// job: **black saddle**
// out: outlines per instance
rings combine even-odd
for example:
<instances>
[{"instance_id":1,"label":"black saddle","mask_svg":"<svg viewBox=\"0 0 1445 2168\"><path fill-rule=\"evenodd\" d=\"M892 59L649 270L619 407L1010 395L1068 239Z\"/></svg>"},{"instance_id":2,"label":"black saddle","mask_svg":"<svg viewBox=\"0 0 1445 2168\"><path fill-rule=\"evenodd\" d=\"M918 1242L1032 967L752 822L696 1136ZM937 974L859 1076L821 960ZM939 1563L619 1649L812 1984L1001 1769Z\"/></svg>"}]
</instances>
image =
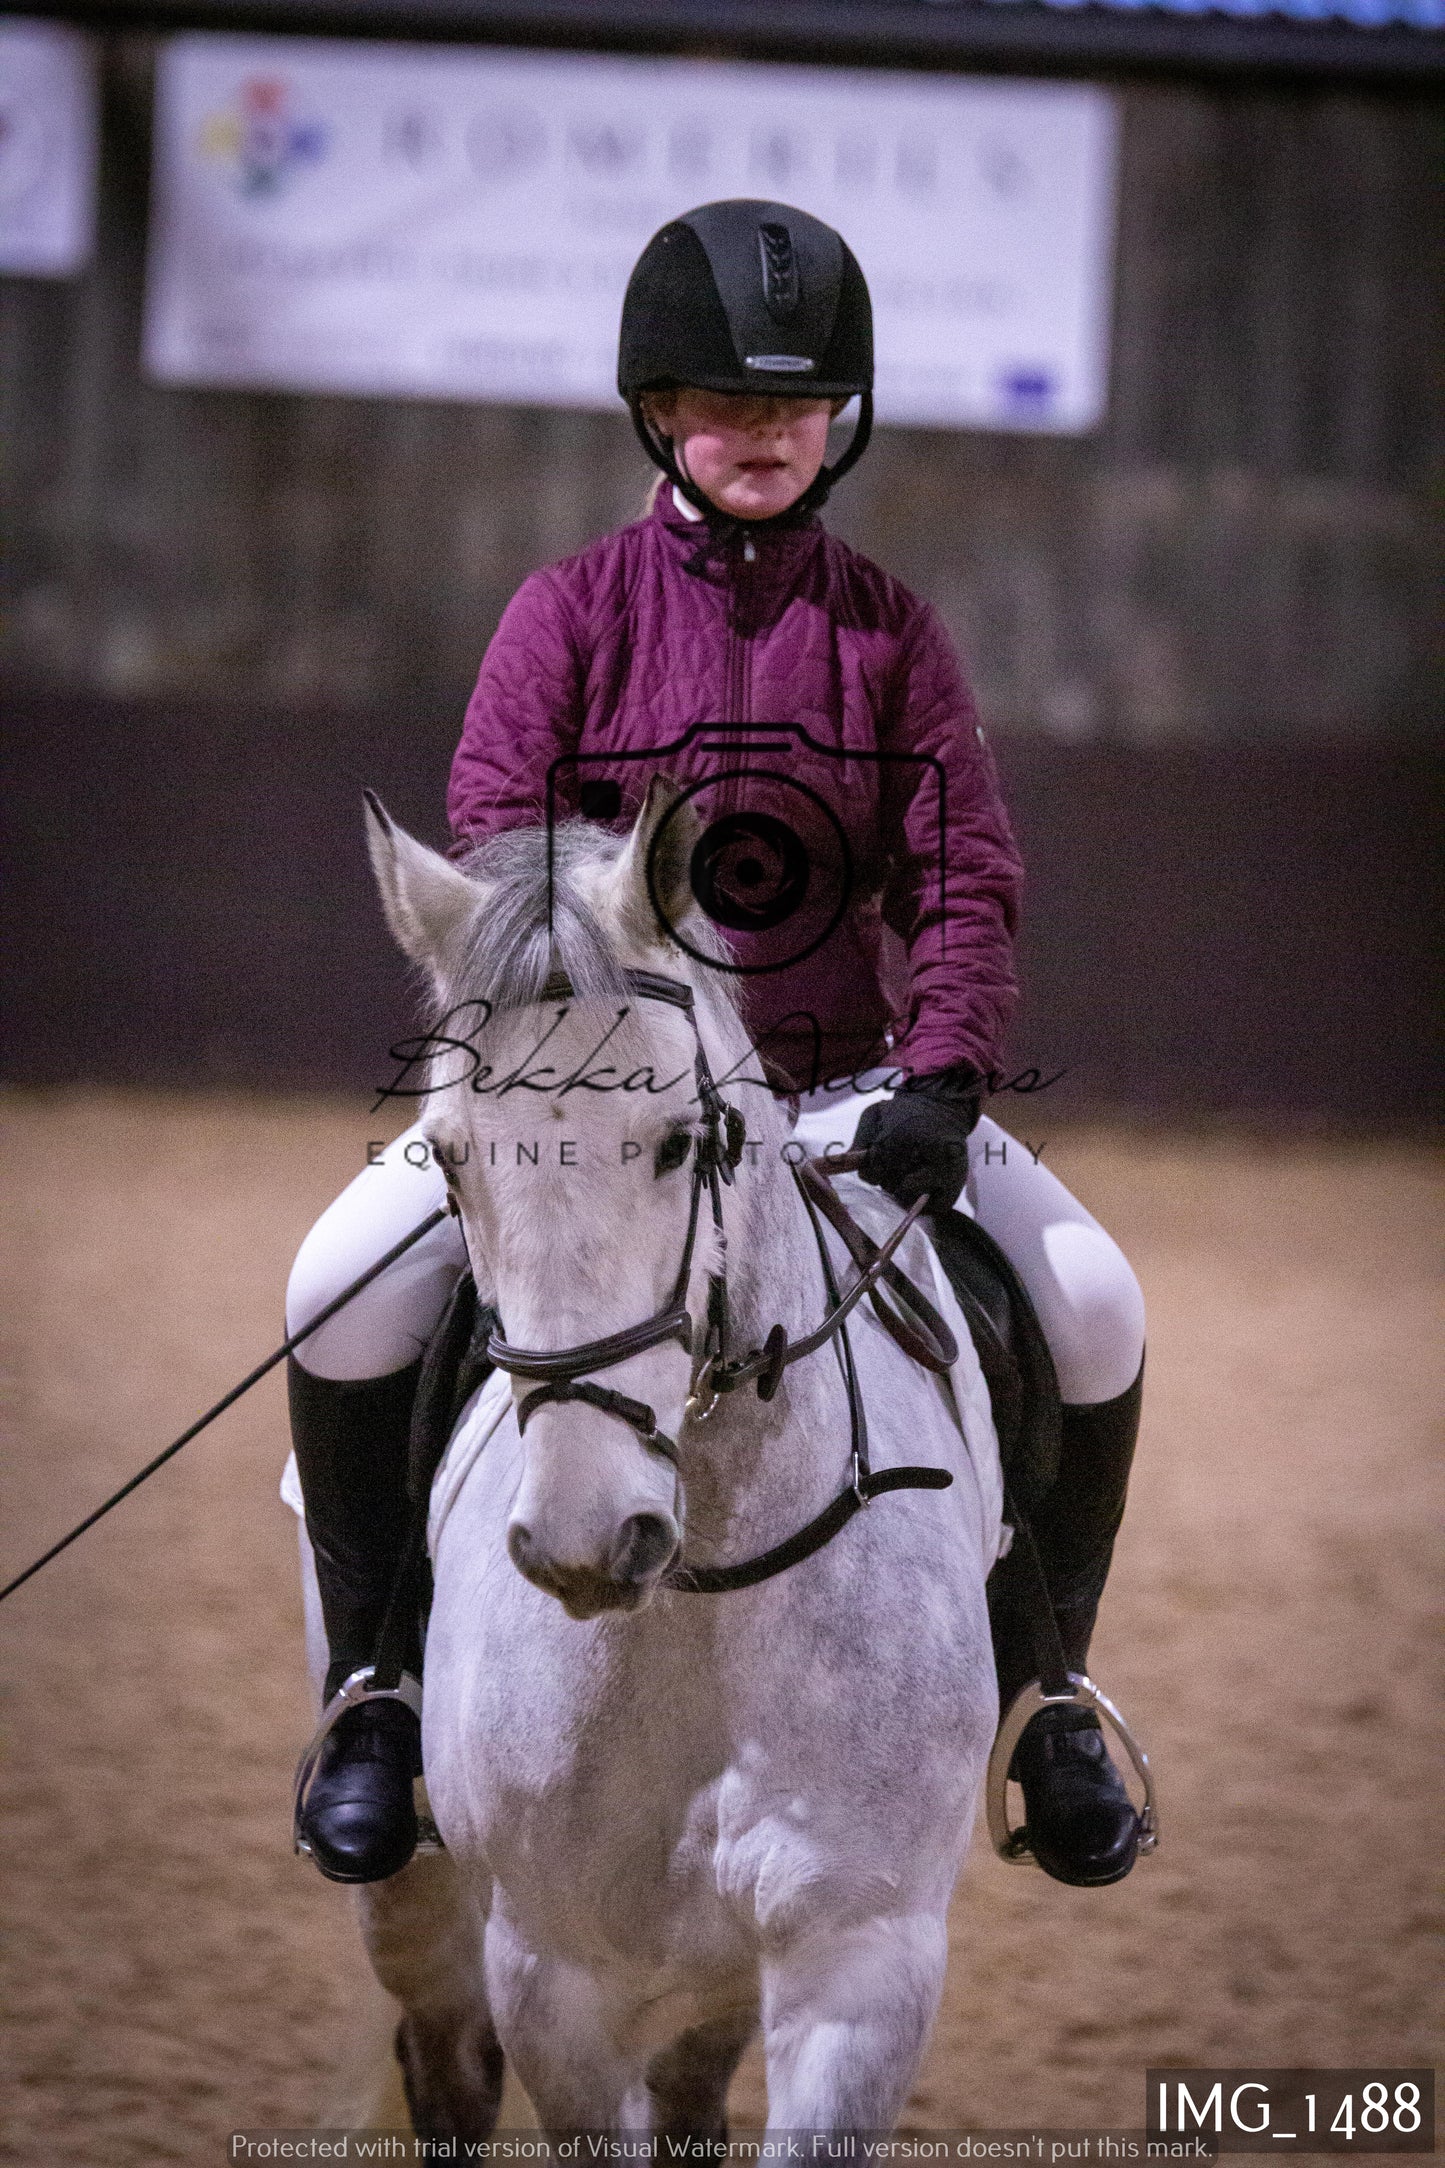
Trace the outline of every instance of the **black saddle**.
<instances>
[{"instance_id":1,"label":"black saddle","mask_svg":"<svg viewBox=\"0 0 1445 2168\"><path fill-rule=\"evenodd\" d=\"M465 1402L494 1368L486 1354L490 1335L499 1322L492 1308L479 1304L471 1269L464 1268L431 1338L422 1361L410 1425L408 1491L414 1505L424 1509L435 1473Z\"/></svg>"},{"instance_id":2,"label":"black saddle","mask_svg":"<svg viewBox=\"0 0 1445 2168\"><path fill-rule=\"evenodd\" d=\"M1025 1516L1035 1511L1057 1480L1062 1442L1061 1397L1052 1357L1028 1293L1008 1256L976 1220L952 1210L929 1218L927 1229L966 1319L990 1394L1006 1489L1011 1500Z\"/></svg>"}]
</instances>

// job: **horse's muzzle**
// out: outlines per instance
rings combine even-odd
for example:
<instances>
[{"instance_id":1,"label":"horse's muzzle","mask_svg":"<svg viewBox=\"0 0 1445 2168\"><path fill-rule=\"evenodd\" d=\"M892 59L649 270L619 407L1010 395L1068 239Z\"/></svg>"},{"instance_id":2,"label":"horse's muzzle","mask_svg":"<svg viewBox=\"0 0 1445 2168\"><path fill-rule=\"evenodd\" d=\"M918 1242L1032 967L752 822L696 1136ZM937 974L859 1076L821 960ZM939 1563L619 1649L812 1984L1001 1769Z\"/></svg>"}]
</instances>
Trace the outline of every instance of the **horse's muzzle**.
<instances>
[{"instance_id":1,"label":"horse's muzzle","mask_svg":"<svg viewBox=\"0 0 1445 2168\"><path fill-rule=\"evenodd\" d=\"M604 1566L569 1564L550 1559L525 1524L513 1521L506 1540L510 1557L523 1576L545 1592L556 1596L571 1617L584 1620L612 1610L633 1611L646 1604L680 1547L680 1530L671 1516L642 1511L629 1517L618 1531Z\"/></svg>"}]
</instances>

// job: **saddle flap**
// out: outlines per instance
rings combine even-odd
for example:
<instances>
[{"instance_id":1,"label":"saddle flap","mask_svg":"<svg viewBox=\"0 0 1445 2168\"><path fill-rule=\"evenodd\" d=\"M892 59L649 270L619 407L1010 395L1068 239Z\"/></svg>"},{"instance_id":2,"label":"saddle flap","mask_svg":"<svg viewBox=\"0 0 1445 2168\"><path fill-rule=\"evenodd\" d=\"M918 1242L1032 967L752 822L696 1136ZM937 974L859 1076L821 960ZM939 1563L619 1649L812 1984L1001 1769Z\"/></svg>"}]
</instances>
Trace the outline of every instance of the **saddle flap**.
<instances>
[{"instance_id":1,"label":"saddle flap","mask_svg":"<svg viewBox=\"0 0 1445 2168\"><path fill-rule=\"evenodd\" d=\"M415 1504L429 1499L432 1482L464 1404L492 1367L486 1349L498 1321L494 1310L479 1303L471 1270L464 1268L429 1342L422 1361L410 1429L407 1491Z\"/></svg>"},{"instance_id":2,"label":"saddle flap","mask_svg":"<svg viewBox=\"0 0 1445 2168\"><path fill-rule=\"evenodd\" d=\"M1051 1353L1024 1284L1003 1249L974 1218L952 1211L931 1218L928 1232L965 1316L992 1400L1005 1481L1023 1513L1034 1511L1056 1482L1061 1449L1061 1396Z\"/></svg>"}]
</instances>

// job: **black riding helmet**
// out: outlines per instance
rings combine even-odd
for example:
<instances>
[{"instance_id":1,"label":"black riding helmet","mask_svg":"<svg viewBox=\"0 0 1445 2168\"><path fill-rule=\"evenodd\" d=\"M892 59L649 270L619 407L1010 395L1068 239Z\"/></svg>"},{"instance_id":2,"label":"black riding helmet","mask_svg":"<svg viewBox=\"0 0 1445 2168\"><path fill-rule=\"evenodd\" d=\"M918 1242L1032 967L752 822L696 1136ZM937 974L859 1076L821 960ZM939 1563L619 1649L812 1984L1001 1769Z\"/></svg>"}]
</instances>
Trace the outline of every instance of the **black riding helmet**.
<instances>
[{"instance_id":1,"label":"black riding helmet","mask_svg":"<svg viewBox=\"0 0 1445 2168\"><path fill-rule=\"evenodd\" d=\"M837 480L859 460L871 433L873 368L871 303L863 272L840 235L822 221L786 204L735 198L698 207L663 227L649 242L632 273L623 304L617 380L647 454L698 510L715 520L719 510L680 472L671 439L656 436L641 411L642 393L685 386L725 392L813 398L860 398L859 418L849 447L778 520L795 520L822 505Z\"/></svg>"}]
</instances>

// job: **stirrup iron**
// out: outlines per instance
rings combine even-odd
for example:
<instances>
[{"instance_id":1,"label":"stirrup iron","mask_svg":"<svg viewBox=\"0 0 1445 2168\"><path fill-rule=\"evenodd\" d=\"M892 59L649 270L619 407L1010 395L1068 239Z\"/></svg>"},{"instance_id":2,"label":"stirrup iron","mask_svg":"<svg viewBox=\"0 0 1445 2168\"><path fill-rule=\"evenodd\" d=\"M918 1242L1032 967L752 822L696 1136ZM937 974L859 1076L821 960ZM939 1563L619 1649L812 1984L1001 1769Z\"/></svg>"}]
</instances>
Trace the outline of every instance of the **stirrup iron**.
<instances>
[{"instance_id":1,"label":"stirrup iron","mask_svg":"<svg viewBox=\"0 0 1445 2168\"><path fill-rule=\"evenodd\" d=\"M1010 1828L1007 1797L1008 1773L1018 1741L1030 1720L1041 1710L1052 1707L1084 1707L1092 1710L1121 1743L1144 1790L1144 1804L1138 1815L1137 1854L1143 1856L1155 1851L1159 1840L1157 1801L1150 1761L1119 1709L1086 1674L1069 1671L1070 1691L1046 1694L1038 1680L1029 1682L1016 1696L1001 1721L988 1764L986 1779L986 1809L990 1838L999 1857L1010 1864L1037 1865L1024 1827Z\"/></svg>"},{"instance_id":2,"label":"stirrup iron","mask_svg":"<svg viewBox=\"0 0 1445 2168\"><path fill-rule=\"evenodd\" d=\"M422 1711L422 1683L404 1671L396 1688L375 1688L370 1684L375 1674L374 1665L365 1665L352 1672L324 1708L317 1729L298 1761L293 1790L293 1852L311 1858L313 1849L301 1831L312 1782L325 1740L346 1710L369 1701L390 1699L402 1702L420 1722ZM446 1850L428 1807L418 1809L418 1838L415 1853L434 1853Z\"/></svg>"}]
</instances>

